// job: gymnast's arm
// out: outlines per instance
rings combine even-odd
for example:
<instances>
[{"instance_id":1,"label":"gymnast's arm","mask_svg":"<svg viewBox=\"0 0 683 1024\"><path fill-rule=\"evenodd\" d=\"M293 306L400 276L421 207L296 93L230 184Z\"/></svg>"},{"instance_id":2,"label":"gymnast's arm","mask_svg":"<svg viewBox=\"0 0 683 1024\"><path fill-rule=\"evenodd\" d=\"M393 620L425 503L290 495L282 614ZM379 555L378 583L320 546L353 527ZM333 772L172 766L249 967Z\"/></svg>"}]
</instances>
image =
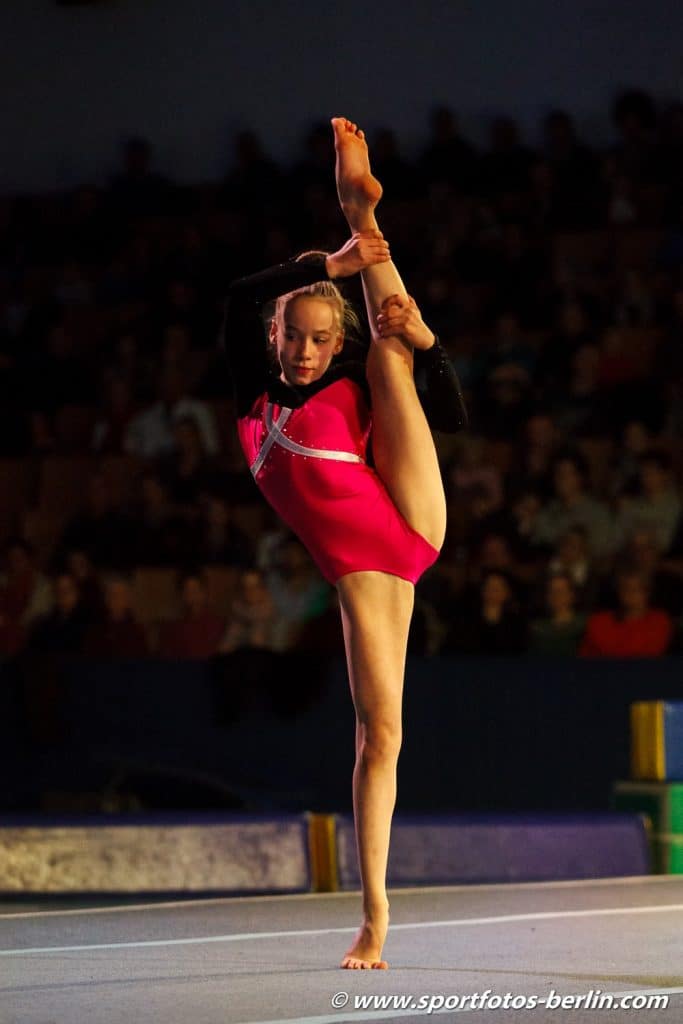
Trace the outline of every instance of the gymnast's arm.
<instances>
[{"instance_id":1,"label":"gymnast's arm","mask_svg":"<svg viewBox=\"0 0 683 1024\"><path fill-rule=\"evenodd\" d=\"M298 258L235 281L229 286L223 323L221 329L221 342L232 378L237 415L245 415L266 386L271 369L265 337L262 309L264 304L292 291L320 281L352 276L364 268L390 259L389 247L378 229L355 233L334 253L315 252L304 253Z\"/></svg>"},{"instance_id":2,"label":"gymnast's arm","mask_svg":"<svg viewBox=\"0 0 683 1024\"><path fill-rule=\"evenodd\" d=\"M322 280L328 280L327 257L323 253L308 256L302 261L292 260L233 281L229 286L224 308L224 316L220 331L219 345L226 357L233 387L237 415L242 416L248 412L256 398L264 391L272 365L269 358L263 314L264 305L291 291Z\"/></svg>"},{"instance_id":3,"label":"gymnast's arm","mask_svg":"<svg viewBox=\"0 0 683 1024\"><path fill-rule=\"evenodd\" d=\"M435 335L434 344L428 349L414 349L414 371L416 388L428 422L432 429L449 433L455 433L467 428L469 420L459 378L447 353Z\"/></svg>"}]
</instances>

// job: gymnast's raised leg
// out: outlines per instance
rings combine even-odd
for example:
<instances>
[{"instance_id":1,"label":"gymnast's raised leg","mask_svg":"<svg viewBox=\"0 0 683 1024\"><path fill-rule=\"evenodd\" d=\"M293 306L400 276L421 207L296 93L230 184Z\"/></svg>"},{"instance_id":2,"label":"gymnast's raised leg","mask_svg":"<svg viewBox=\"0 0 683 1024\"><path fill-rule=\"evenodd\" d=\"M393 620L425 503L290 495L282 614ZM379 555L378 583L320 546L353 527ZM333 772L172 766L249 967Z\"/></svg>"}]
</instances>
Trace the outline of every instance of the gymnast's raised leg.
<instances>
[{"instance_id":1,"label":"gymnast's raised leg","mask_svg":"<svg viewBox=\"0 0 683 1024\"><path fill-rule=\"evenodd\" d=\"M414 584L395 575L378 572L355 572L342 577L338 584L350 685L356 716L356 759L353 778L353 804L363 903L363 921L340 966L352 969L385 968L389 965L381 957L389 922L386 876L392 817L396 801L396 771L402 736L402 701L407 643L414 602ZM363 289L373 336L366 364L373 409L372 445L375 467L402 516L435 548L441 548L446 528L446 505L440 469L432 435L416 391L413 376L413 346L428 348L434 337L418 318L418 328L410 331L410 339L379 330L380 318L407 311L409 298L393 261L362 270ZM353 231L376 230L375 208L382 195L381 185L371 174L367 145L361 130L345 118L334 118L337 187L342 209Z\"/></svg>"}]
</instances>

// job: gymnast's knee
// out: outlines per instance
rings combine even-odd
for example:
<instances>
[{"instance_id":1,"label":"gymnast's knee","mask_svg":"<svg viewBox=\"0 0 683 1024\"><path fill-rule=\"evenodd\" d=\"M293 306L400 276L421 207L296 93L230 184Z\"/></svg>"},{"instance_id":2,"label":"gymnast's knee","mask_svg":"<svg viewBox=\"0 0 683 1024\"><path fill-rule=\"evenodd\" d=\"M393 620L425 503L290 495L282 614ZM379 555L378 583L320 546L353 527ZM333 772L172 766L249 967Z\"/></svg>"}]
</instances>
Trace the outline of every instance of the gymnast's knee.
<instances>
[{"instance_id":1,"label":"gymnast's knee","mask_svg":"<svg viewBox=\"0 0 683 1024\"><path fill-rule=\"evenodd\" d=\"M402 728L400 723L384 720L376 721L370 720L360 724L360 732L358 750L359 759L367 765L392 763L398 759L402 741Z\"/></svg>"}]
</instances>

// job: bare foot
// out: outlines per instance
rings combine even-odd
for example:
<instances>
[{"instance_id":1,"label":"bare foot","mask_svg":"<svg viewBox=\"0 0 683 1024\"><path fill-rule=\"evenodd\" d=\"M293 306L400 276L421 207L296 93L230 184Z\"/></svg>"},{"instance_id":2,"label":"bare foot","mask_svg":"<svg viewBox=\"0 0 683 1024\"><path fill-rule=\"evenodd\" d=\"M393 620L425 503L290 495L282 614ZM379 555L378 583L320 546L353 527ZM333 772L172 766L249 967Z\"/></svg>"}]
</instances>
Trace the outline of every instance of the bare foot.
<instances>
[{"instance_id":1,"label":"bare foot","mask_svg":"<svg viewBox=\"0 0 683 1024\"><path fill-rule=\"evenodd\" d=\"M347 951L339 967L347 969L388 969L388 962L381 959L381 953L388 929L389 911L387 907L371 914L367 913L350 947Z\"/></svg>"},{"instance_id":2,"label":"bare foot","mask_svg":"<svg viewBox=\"0 0 683 1024\"><path fill-rule=\"evenodd\" d=\"M335 176L338 196L343 210L349 224L354 230L366 230L374 226L373 212L382 195L382 185L371 173L368 150L363 131L346 118L336 117L330 121L333 127L336 156Z\"/></svg>"}]
</instances>

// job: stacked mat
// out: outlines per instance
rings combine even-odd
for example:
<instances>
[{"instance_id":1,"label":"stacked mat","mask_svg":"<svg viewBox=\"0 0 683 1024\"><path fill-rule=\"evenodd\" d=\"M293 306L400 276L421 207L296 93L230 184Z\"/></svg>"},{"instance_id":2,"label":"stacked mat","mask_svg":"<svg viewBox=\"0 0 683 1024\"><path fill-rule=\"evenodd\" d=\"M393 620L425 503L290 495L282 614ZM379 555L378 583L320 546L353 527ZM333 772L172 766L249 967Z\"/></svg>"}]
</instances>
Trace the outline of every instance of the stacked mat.
<instances>
[{"instance_id":1,"label":"stacked mat","mask_svg":"<svg viewBox=\"0 0 683 1024\"><path fill-rule=\"evenodd\" d=\"M536 882L644 875L650 872L647 837L642 819L638 813L613 812L602 814L558 814L396 815L393 823L387 878L389 886L404 886ZM336 850L337 884L340 889L357 889L360 885L353 821L347 814L336 817Z\"/></svg>"},{"instance_id":2,"label":"stacked mat","mask_svg":"<svg viewBox=\"0 0 683 1024\"><path fill-rule=\"evenodd\" d=\"M630 780L618 780L613 786L613 806L617 811L642 813L647 824L653 870L661 874L683 874L683 701L640 701L632 703L630 711Z\"/></svg>"}]
</instances>

